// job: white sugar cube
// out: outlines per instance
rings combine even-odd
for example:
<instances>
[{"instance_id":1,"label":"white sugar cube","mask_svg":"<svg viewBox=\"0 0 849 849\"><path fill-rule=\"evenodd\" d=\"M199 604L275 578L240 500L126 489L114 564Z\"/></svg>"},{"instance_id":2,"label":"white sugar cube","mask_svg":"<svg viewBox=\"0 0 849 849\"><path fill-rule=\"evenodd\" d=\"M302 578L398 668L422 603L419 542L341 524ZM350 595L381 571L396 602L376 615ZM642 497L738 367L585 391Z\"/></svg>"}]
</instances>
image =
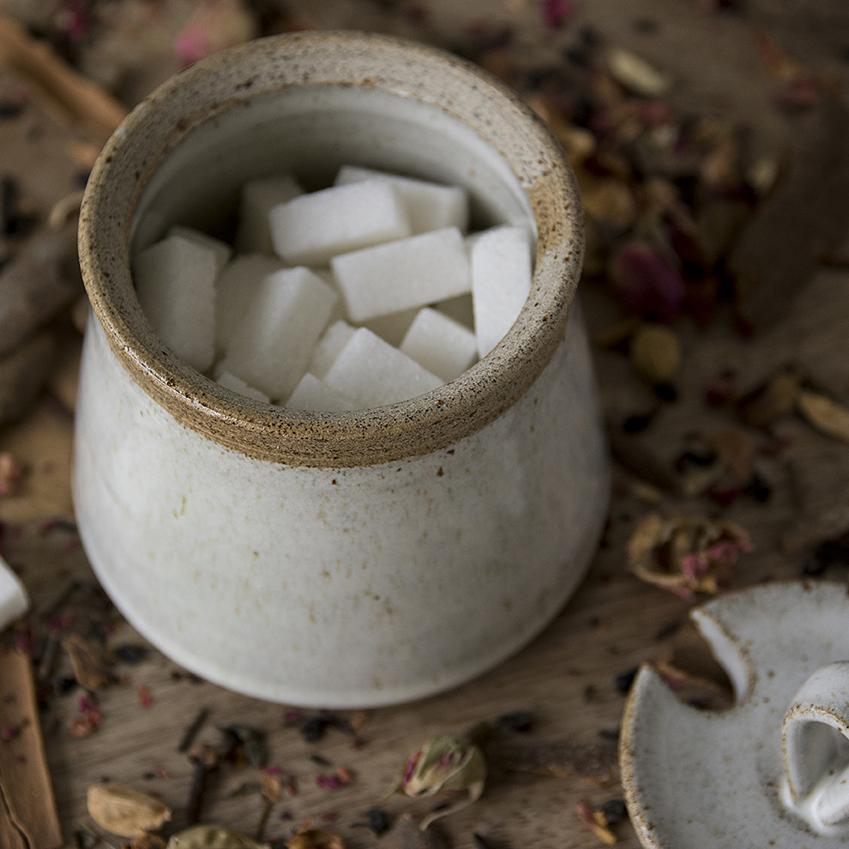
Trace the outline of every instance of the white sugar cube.
<instances>
[{"instance_id":1,"label":"white sugar cube","mask_svg":"<svg viewBox=\"0 0 849 849\"><path fill-rule=\"evenodd\" d=\"M0 556L0 631L29 610L29 601L25 588L17 576L8 566Z\"/></svg>"},{"instance_id":2,"label":"white sugar cube","mask_svg":"<svg viewBox=\"0 0 849 849\"><path fill-rule=\"evenodd\" d=\"M235 375L227 371L222 371L217 377L218 384L236 393L258 401L269 403L269 398L264 393L260 392L252 387Z\"/></svg>"},{"instance_id":3,"label":"white sugar cube","mask_svg":"<svg viewBox=\"0 0 849 849\"><path fill-rule=\"evenodd\" d=\"M467 370L477 358L477 343L475 335L472 331L438 311L430 308L423 308L417 315L406 334L400 346L400 350L435 375L445 381L451 381Z\"/></svg>"},{"instance_id":4,"label":"white sugar cube","mask_svg":"<svg viewBox=\"0 0 849 849\"><path fill-rule=\"evenodd\" d=\"M475 330L478 342L478 350L481 357L489 353L504 336L516 320L530 292L532 269L531 245L527 229L517 226L502 226L483 232L475 238L471 252Z\"/></svg>"},{"instance_id":5,"label":"white sugar cube","mask_svg":"<svg viewBox=\"0 0 849 849\"><path fill-rule=\"evenodd\" d=\"M352 400L311 373L307 373L302 378L284 406L290 409L305 410L312 410L324 412L337 412L355 409L356 405Z\"/></svg>"},{"instance_id":6,"label":"white sugar cube","mask_svg":"<svg viewBox=\"0 0 849 849\"><path fill-rule=\"evenodd\" d=\"M385 180L397 190L408 214L412 233L416 234L447 227L454 226L465 232L468 226L469 210L468 195L464 189L454 186L447 186L361 167L346 165L341 168L335 180L335 186L346 185L372 179Z\"/></svg>"},{"instance_id":7,"label":"white sugar cube","mask_svg":"<svg viewBox=\"0 0 849 849\"><path fill-rule=\"evenodd\" d=\"M446 299L469 291L471 286L469 263L461 234L457 228L445 228L378 246L340 255L332 260L331 265L349 317L357 322Z\"/></svg>"},{"instance_id":8,"label":"white sugar cube","mask_svg":"<svg viewBox=\"0 0 849 849\"><path fill-rule=\"evenodd\" d=\"M169 236L179 236L202 246L206 246L215 252L217 267L219 273L229 260L232 253L231 247L224 242L198 230L192 228L181 226L173 226L169 232Z\"/></svg>"},{"instance_id":9,"label":"white sugar cube","mask_svg":"<svg viewBox=\"0 0 849 849\"><path fill-rule=\"evenodd\" d=\"M359 328L354 333L324 377L324 383L350 398L360 407L365 408L390 404L425 393L441 385L441 380L366 328Z\"/></svg>"},{"instance_id":10,"label":"white sugar cube","mask_svg":"<svg viewBox=\"0 0 849 849\"><path fill-rule=\"evenodd\" d=\"M343 320L332 322L322 335L315 347L309 367L309 371L319 378L323 378L355 331L353 327Z\"/></svg>"},{"instance_id":11,"label":"white sugar cube","mask_svg":"<svg viewBox=\"0 0 849 849\"><path fill-rule=\"evenodd\" d=\"M217 282L216 331L216 350L220 354L225 351L235 328L241 319L264 277L283 268L282 263L276 258L260 254L246 254L235 257L222 271Z\"/></svg>"},{"instance_id":12,"label":"white sugar cube","mask_svg":"<svg viewBox=\"0 0 849 849\"><path fill-rule=\"evenodd\" d=\"M474 329L474 317L472 297L471 294L465 294L460 296L440 302L435 305L438 310L468 328Z\"/></svg>"},{"instance_id":13,"label":"white sugar cube","mask_svg":"<svg viewBox=\"0 0 849 849\"><path fill-rule=\"evenodd\" d=\"M297 197L272 209L269 217L275 252L290 264L322 265L338 254L408 236L411 232L407 214L398 193L385 181L371 180L359 183L331 188Z\"/></svg>"},{"instance_id":14,"label":"white sugar cube","mask_svg":"<svg viewBox=\"0 0 849 849\"><path fill-rule=\"evenodd\" d=\"M414 307L403 311L373 318L364 325L390 344L396 347L400 344L404 336L418 313L418 308Z\"/></svg>"},{"instance_id":15,"label":"white sugar cube","mask_svg":"<svg viewBox=\"0 0 849 849\"><path fill-rule=\"evenodd\" d=\"M309 269L302 267L277 271L262 279L244 315L235 328L223 365L225 369L273 399L287 398L303 376L312 356L313 349L330 316L337 298L336 292Z\"/></svg>"},{"instance_id":16,"label":"white sugar cube","mask_svg":"<svg viewBox=\"0 0 849 849\"><path fill-rule=\"evenodd\" d=\"M217 265L216 251L193 240L178 236L171 236L139 253L134 262L134 272L139 302L149 321L164 343L179 357L199 371L206 371L213 362L215 350L215 309Z\"/></svg>"},{"instance_id":17,"label":"white sugar cube","mask_svg":"<svg viewBox=\"0 0 849 849\"><path fill-rule=\"evenodd\" d=\"M288 175L254 179L244 184L241 192L238 230L236 242L239 251L274 254L269 221L269 215L273 208L303 194L303 190L294 178Z\"/></svg>"}]
</instances>

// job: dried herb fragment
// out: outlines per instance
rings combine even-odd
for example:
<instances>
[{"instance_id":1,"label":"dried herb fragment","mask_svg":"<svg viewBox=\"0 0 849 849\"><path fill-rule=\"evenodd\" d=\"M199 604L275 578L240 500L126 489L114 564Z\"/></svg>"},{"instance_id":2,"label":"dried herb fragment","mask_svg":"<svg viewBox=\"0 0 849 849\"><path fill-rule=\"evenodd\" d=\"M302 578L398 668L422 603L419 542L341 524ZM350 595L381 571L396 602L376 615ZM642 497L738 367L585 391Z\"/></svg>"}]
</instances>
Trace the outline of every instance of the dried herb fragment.
<instances>
[{"instance_id":1,"label":"dried herb fragment","mask_svg":"<svg viewBox=\"0 0 849 849\"><path fill-rule=\"evenodd\" d=\"M106 656L99 646L77 634L71 634L63 642L63 646L68 654L74 675L80 686L89 691L95 691L108 685L112 679Z\"/></svg>"},{"instance_id":2,"label":"dried herb fragment","mask_svg":"<svg viewBox=\"0 0 849 849\"><path fill-rule=\"evenodd\" d=\"M18 463L10 452L3 450L0 454L0 498L5 497L13 496L18 493L23 477L23 467Z\"/></svg>"},{"instance_id":3,"label":"dried herb fragment","mask_svg":"<svg viewBox=\"0 0 849 849\"><path fill-rule=\"evenodd\" d=\"M266 844L259 843L244 835L214 825L199 825L180 832L172 836L167 845L167 849L267 849Z\"/></svg>"},{"instance_id":4,"label":"dried herb fragment","mask_svg":"<svg viewBox=\"0 0 849 849\"><path fill-rule=\"evenodd\" d=\"M784 370L774 375L764 384L742 398L738 403L738 410L743 421L754 427L765 428L794 411L799 394L800 376L794 370Z\"/></svg>"},{"instance_id":5,"label":"dried herb fragment","mask_svg":"<svg viewBox=\"0 0 849 849\"><path fill-rule=\"evenodd\" d=\"M613 845L617 843L618 839L616 835L611 829L604 811L600 808L594 808L589 802L582 800L576 804L576 810L579 818L591 831L596 836L598 840L607 845Z\"/></svg>"},{"instance_id":6,"label":"dried herb fragment","mask_svg":"<svg viewBox=\"0 0 849 849\"><path fill-rule=\"evenodd\" d=\"M225 739L227 757L236 761L242 753L252 767L259 768L266 766L268 759L267 734L260 729L251 726L236 724L233 724L219 728Z\"/></svg>"},{"instance_id":7,"label":"dried herb fragment","mask_svg":"<svg viewBox=\"0 0 849 849\"><path fill-rule=\"evenodd\" d=\"M496 725L499 729L513 733L527 733L533 730L536 723L536 717L531 711L515 711L503 714L497 718Z\"/></svg>"},{"instance_id":8,"label":"dried herb fragment","mask_svg":"<svg viewBox=\"0 0 849 849\"><path fill-rule=\"evenodd\" d=\"M112 654L120 663L133 666L137 665L145 661L150 654L150 649L146 646L135 644L123 644L112 649Z\"/></svg>"},{"instance_id":9,"label":"dried herb fragment","mask_svg":"<svg viewBox=\"0 0 849 849\"><path fill-rule=\"evenodd\" d=\"M125 837L141 836L146 832L157 830L172 817L172 811L158 799L127 786L115 784L98 784L89 787L87 793L87 809L94 822L107 831Z\"/></svg>"},{"instance_id":10,"label":"dried herb fragment","mask_svg":"<svg viewBox=\"0 0 849 849\"><path fill-rule=\"evenodd\" d=\"M209 776L219 767L219 753L209 745L202 745L192 750L189 756L193 768L192 777L186 809L186 819L189 824L193 825L199 821L203 805Z\"/></svg>"},{"instance_id":11,"label":"dried herb fragment","mask_svg":"<svg viewBox=\"0 0 849 849\"><path fill-rule=\"evenodd\" d=\"M430 797L442 793L451 795L464 794L466 798L457 803L447 805L443 810L433 812L422 820L421 828L425 829L437 819L452 813L477 801L483 793L486 777L486 762L480 749L466 740L447 736L437 736L430 740L408 758L401 775L392 792L398 792L413 798Z\"/></svg>"},{"instance_id":12,"label":"dried herb fragment","mask_svg":"<svg viewBox=\"0 0 849 849\"><path fill-rule=\"evenodd\" d=\"M810 391L803 391L798 394L797 403L800 414L813 426L822 433L844 442L849 442L849 409L824 395Z\"/></svg>"},{"instance_id":13,"label":"dried herb fragment","mask_svg":"<svg viewBox=\"0 0 849 849\"><path fill-rule=\"evenodd\" d=\"M191 747L198 733L209 718L210 712L208 708L204 707L197 714L187 727L182 736L178 748L178 752L187 752Z\"/></svg>"},{"instance_id":14,"label":"dried herb fragment","mask_svg":"<svg viewBox=\"0 0 849 849\"><path fill-rule=\"evenodd\" d=\"M341 837L336 834L318 829L308 828L300 831L293 836L286 844L287 849L345 849L345 844Z\"/></svg>"},{"instance_id":15,"label":"dried herb fragment","mask_svg":"<svg viewBox=\"0 0 849 849\"><path fill-rule=\"evenodd\" d=\"M628 694L639 671L639 667L634 667L616 675L614 679L614 685L617 692L621 695L626 695Z\"/></svg>"},{"instance_id":16,"label":"dried herb fragment","mask_svg":"<svg viewBox=\"0 0 849 849\"><path fill-rule=\"evenodd\" d=\"M726 585L741 554L751 550L751 541L745 530L731 522L689 517L665 518L657 514L648 514L636 527L628 543L628 561L630 569L641 579L689 600L697 593L716 594L721 586Z\"/></svg>"},{"instance_id":17,"label":"dried herb fragment","mask_svg":"<svg viewBox=\"0 0 849 849\"><path fill-rule=\"evenodd\" d=\"M376 836L380 836L388 831L391 826L391 820L389 814L383 808L373 807L366 811L366 815L368 827Z\"/></svg>"}]
</instances>

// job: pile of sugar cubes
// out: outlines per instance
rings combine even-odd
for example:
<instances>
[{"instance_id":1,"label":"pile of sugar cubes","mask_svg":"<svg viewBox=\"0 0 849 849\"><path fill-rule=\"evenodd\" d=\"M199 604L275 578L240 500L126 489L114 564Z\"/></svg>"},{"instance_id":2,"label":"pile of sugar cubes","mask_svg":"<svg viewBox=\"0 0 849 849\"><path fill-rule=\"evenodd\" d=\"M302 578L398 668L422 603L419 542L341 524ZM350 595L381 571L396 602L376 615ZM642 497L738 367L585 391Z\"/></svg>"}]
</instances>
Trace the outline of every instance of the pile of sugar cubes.
<instances>
[{"instance_id":1,"label":"pile of sugar cubes","mask_svg":"<svg viewBox=\"0 0 849 849\"><path fill-rule=\"evenodd\" d=\"M330 188L306 194L291 175L249 181L242 189L235 247L187 227L173 227L164 239L141 251L134 259L134 277L141 306L163 342L187 363L238 394L289 408L333 412L382 406L417 396L454 379L491 350L511 327L529 294L532 270L531 237L527 226L498 226L468 236L469 200L465 189L344 165Z\"/></svg>"}]
</instances>

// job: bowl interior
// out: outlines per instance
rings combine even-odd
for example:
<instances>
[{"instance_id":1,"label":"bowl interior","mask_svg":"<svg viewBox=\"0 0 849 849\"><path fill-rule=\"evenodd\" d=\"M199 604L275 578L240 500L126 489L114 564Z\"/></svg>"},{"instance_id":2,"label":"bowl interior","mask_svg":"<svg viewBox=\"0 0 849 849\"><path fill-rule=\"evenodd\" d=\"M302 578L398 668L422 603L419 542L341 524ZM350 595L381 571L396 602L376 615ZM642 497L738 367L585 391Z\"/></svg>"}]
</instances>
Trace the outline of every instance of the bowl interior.
<instances>
[{"instance_id":1,"label":"bowl interior","mask_svg":"<svg viewBox=\"0 0 849 849\"><path fill-rule=\"evenodd\" d=\"M473 230L499 223L515 223L533 227L533 213L524 191L502 155L454 116L434 106L374 88L343 86L290 87L250 100L218 114L193 128L160 162L142 194L133 219L131 252L140 250L162 237L172 224L190 225L228 239L233 235L239 188L247 179L293 173L308 191L331 185L340 165L356 164L466 187L472 199Z\"/></svg>"}]
</instances>

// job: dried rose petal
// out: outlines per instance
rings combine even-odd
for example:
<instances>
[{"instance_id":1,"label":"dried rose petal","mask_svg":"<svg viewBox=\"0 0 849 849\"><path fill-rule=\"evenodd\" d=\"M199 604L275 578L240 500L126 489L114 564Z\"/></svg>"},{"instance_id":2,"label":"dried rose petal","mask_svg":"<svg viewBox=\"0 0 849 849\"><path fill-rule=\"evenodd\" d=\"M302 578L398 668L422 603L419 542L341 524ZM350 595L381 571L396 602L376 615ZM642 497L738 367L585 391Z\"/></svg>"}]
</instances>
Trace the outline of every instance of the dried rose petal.
<instances>
[{"instance_id":1,"label":"dried rose petal","mask_svg":"<svg viewBox=\"0 0 849 849\"><path fill-rule=\"evenodd\" d=\"M692 599L696 593L716 594L721 586L726 584L741 554L752 550L748 533L734 523L695 517L664 518L658 514L649 514L636 527L628 544L628 561L630 569L642 580L673 592L685 599Z\"/></svg>"},{"instance_id":2,"label":"dried rose petal","mask_svg":"<svg viewBox=\"0 0 849 849\"><path fill-rule=\"evenodd\" d=\"M622 244L613 256L611 271L615 291L629 311L646 318L654 318L661 321L670 321L681 312L685 297L685 285L680 273L667 262L656 249L645 241L632 240Z\"/></svg>"},{"instance_id":3,"label":"dried rose petal","mask_svg":"<svg viewBox=\"0 0 849 849\"><path fill-rule=\"evenodd\" d=\"M335 834L318 829L306 828L301 830L291 838L290 838L286 844L287 849L344 849L345 845L341 837Z\"/></svg>"},{"instance_id":4,"label":"dried rose petal","mask_svg":"<svg viewBox=\"0 0 849 849\"><path fill-rule=\"evenodd\" d=\"M560 29L575 12L574 3L570 0L544 0L543 15L546 26L551 29Z\"/></svg>"}]
</instances>

